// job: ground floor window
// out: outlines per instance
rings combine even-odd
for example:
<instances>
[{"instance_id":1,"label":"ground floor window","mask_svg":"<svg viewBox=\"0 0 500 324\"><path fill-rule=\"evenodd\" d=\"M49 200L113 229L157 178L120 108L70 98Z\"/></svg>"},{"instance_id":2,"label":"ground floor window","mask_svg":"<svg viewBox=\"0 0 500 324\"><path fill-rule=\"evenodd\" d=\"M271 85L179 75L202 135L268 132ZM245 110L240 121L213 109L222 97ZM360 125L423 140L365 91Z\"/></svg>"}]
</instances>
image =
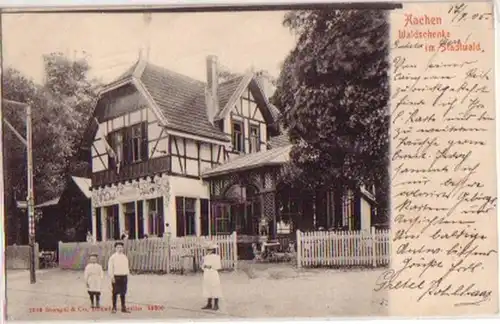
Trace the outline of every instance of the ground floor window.
<instances>
[{"instance_id":1,"label":"ground floor window","mask_svg":"<svg viewBox=\"0 0 500 324\"><path fill-rule=\"evenodd\" d=\"M201 206L200 210L201 224L201 234L202 236L206 236L210 235L209 231L210 227L210 221L209 216L210 218L209 211L209 200L207 199L200 199Z\"/></svg>"},{"instance_id":2,"label":"ground floor window","mask_svg":"<svg viewBox=\"0 0 500 324\"><path fill-rule=\"evenodd\" d=\"M159 237L163 236L164 232L164 216L163 197L158 197L160 198L152 199L147 201L148 211L149 234L154 235Z\"/></svg>"},{"instance_id":3,"label":"ground floor window","mask_svg":"<svg viewBox=\"0 0 500 324\"><path fill-rule=\"evenodd\" d=\"M177 233L177 237L187 236L196 234L195 224L196 210L196 198L180 197L176 197L176 207Z\"/></svg>"},{"instance_id":4,"label":"ground floor window","mask_svg":"<svg viewBox=\"0 0 500 324\"><path fill-rule=\"evenodd\" d=\"M119 240L120 236L119 227L119 209L118 205L115 205L111 206L105 207L106 213L106 238L109 240Z\"/></svg>"}]
</instances>

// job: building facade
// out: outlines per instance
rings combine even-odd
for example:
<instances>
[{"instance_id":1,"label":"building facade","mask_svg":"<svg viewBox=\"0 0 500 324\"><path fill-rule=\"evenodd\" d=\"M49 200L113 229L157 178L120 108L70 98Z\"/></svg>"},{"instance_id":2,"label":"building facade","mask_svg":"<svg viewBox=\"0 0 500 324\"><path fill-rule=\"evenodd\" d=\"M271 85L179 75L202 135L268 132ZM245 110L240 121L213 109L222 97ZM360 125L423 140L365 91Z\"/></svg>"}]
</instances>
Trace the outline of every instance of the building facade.
<instances>
[{"instance_id":1,"label":"building facade","mask_svg":"<svg viewBox=\"0 0 500 324\"><path fill-rule=\"evenodd\" d=\"M92 170L91 185L92 233L98 241L119 239L125 231L131 239L139 239L145 236L179 236L224 234L236 231L242 236L275 235L291 230L290 218L295 228L308 229L320 226L327 227L369 228L374 200L370 192L358 190L347 195L335 195L331 192L318 193L312 197L295 197L285 188L280 188L281 167L288 159L291 146L281 133L278 121L279 111L270 104L259 78L252 71L221 83L218 79L218 65L216 57L210 55L207 59L207 82L201 82L140 60L123 75L102 90L82 146L91 156Z\"/></svg>"}]
</instances>

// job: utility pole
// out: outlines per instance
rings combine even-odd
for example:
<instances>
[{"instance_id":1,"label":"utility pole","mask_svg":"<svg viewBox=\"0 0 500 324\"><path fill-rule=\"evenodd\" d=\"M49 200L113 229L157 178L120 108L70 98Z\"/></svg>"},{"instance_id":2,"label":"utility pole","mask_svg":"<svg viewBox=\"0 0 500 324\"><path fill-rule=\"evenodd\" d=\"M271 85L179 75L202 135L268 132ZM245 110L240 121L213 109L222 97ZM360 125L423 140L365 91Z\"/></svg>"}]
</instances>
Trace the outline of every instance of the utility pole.
<instances>
[{"instance_id":1,"label":"utility pole","mask_svg":"<svg viewBox=\"0 0 500 324\"><path fill-rule=\"evenodd\" d=\"M32 136L32 121L31 106L28 105L26 108L26 125L27 147L27 160L28 182L28 188L27 203L29 223L29 234L30 256L30 281L32 284L36 282L35 261L36 261L35 250L35 224L34 201L33 167L33 159Z\"/></svg>"},{"instance_id":2,"label":"utility pole","mask_svg":"<svg viewBox=\"0 0 500 324\"><path fill-rule=\"evenodd\" d=\"M35 226L34 203L33 165L32 133L32 121L31 106L24 103L3 99L3 102L17 106L21 106L26 109L26 138L25 140L6 119L2 119L7 125L27 148L27 192L27 205L29 225L29 235L30 283L32 284L36 283L36 275L35 262L37 257L35 251Z\"/></svg>"}]
</instances>

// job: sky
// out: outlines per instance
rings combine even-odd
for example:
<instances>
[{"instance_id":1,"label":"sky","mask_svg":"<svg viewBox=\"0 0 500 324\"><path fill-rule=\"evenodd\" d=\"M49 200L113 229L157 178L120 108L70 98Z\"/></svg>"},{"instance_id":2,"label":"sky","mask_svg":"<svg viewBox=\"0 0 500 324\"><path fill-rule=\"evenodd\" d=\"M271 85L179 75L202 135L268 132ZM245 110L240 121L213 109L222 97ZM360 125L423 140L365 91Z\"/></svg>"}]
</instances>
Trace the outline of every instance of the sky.
<instances>
[{"instance_id":1,"label":"sky","mask_svg":"<svg viewBox=\"0 0 500 324\"><path fill-rule=\"evenodd\" d=\"M5 14L2 18L2 36L3 64L17 69L37 82L43 82L43 54L54 52L62 52L72 58L87 57L92 68L90 76L98 78L105 82L110 81L125 70L137 60L140 49L149 46L149 61L153 63L202 81L206 81L206 55L216 55L222 65L237 73L245 72L251 68L267 70L274 77L278 76L281 64L295 44L295 39L288 29L282 26L284 12L278 11L262 12L179 13L153 13L149 26L145 22L144 15L140 13L101 14L97 13L35 14Z\"/></svg>"}]
</instances>

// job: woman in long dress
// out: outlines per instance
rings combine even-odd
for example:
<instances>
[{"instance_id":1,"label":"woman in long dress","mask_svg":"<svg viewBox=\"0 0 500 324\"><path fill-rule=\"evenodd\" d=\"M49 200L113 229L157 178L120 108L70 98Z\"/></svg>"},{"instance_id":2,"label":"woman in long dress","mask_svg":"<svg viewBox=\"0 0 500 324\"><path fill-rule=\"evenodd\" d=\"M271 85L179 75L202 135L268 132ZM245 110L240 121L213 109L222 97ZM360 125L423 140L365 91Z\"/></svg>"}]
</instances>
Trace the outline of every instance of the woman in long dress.
<instances>
[{"instance_id":1,"label":"woman in long dress","mask_svg":"<svg viewBox=\"0 0 500 324\"><path fill-rule=\"evenodd\" d=\"M221 260L220 256L216 253L217 249L217 245L212 244L207 247L207 255L204 256L202 266L203 272L203 295L207 300L207 305L201 309L208 309L219 310L219 300L222 294L221 291L220 277L218 271L221 270Z\"/></svg>"}]
</instances>

